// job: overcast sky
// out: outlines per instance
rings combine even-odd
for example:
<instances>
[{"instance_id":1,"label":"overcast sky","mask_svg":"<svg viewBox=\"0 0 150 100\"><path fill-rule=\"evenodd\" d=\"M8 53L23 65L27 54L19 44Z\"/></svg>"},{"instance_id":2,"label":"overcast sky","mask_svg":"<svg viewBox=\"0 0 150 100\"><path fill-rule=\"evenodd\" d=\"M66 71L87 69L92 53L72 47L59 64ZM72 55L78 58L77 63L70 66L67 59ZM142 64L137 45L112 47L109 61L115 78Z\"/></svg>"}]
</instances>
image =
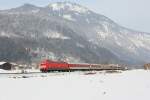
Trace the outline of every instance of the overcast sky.
<instances>
[{"instance_id":1,"label":"overcast sky","mask_svg":"<svg viewBox=\"0 0 150 100\"><path fill-rule=\"evenodd\" d=\"M0 0L0 9L4 9L13 8L24 4L25 3L30 3L39 6L45 6L52 2L63 1L68 1L75 2L84 6L85 6L90 9L97 13L102 14L108 17L119 24L125 27L141 31L148 32L150 33L150 12L149 14L150 6L150 0Z\"/></svg>"}]
</instances>

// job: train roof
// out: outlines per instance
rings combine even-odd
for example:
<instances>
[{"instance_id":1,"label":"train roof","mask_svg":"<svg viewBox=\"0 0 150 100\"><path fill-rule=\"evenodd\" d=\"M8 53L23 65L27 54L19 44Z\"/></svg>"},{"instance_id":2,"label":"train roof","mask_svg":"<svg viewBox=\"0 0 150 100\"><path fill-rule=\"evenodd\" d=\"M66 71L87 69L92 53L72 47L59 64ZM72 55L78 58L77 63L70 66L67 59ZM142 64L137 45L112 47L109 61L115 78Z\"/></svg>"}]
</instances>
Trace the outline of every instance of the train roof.
<instances>
[{"instance_id":1,"label":"train roof","mask_svg":"<svg viewBox=\"0 0 150 100\"><path fill-rule=\"evenodd\" d=\"M43 61L43 62L56 63L66 63L68 62L60 61L56 61L47 59Z\"/></svg>"}]
</instances>

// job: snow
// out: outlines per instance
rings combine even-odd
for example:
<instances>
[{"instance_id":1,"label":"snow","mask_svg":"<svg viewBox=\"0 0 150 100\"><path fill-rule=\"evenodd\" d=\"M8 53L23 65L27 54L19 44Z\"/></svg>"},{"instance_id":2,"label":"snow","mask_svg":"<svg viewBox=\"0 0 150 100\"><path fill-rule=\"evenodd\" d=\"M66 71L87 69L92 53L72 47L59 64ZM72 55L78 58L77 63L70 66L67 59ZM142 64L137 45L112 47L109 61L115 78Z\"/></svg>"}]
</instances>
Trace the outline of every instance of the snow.
<instances>
[{"instance_id":1,"label":"snow","mask_svg":"<svg viewBox=\"0 0 150 100\"><path fill-rule=\"evenodd\" d=\"M37 48L32 50L31 48L30 52L33 53L38 54L38 57L40 57L40 60L45 59L57 60L55 59L57 58L56 54L51 51L47 50L46 50L43 48ZM32 58L36 60L38 58L36 57Z\"/></svg>"},{"instance_id":2,"label":"snow","mask_svg":"<svg viewBox=\"0 0 150 100\"><path fill-rule=\"evenodd\" d=\"M76 43L76 47L77 46L81 48L85 48L86 47L82 44L78 43Z\"/></svg>"},{"instance_id":3,"label":"snow","mask_svg":"<svg viewBox=\"0 0 150 100\"><path fill-rule=\"evenodd\" d=\"M1 37L10 37L9 34L7 34L3 32L0 34Z\"/></svg>"},{"instance_id":4,"label":"snow","mask_svg":"<svg viewBox=\"0 0 150 100\"><path fill-rule=\"evenodd\" d=\"M127 47L128 50L133 53L138 55L138 52L137 54L135 46L131 45Z\"/></svg>"},{"instance_id":5,"label":"snow","mask_svg":"<svg viewBox=\"0 0 150 100\"><path fill-rule=\"evenodd\" d=\"M66 40L64 39L69 39L71 38L63 35L63 34L56 32L49 32L51 33L47 32L43 34L45 35L44 36L48 38L59 39L61 39Z\"/></svg>"},{"instance_id":6,"label":"snow","mask_svg":"<svg viewBox=\"0 0 150 100\"><path fill-rule=\"evenodd\" d=\"M140 40L135 38L133 40L133 38L129 41L132 41L132 44L133 42L135 46L139 48L142 47L144 47L145 46L143 42L143 41Z\"/></svg>"},{"instance_id":7,"label":"snow","mask_svg":"<svg viewBox=\"0 0 150 100\"><path fill-rule=\"evenodd\" d=\"M1 61L0 64L1 65L5 64L7 62Z\"/></svg>"},{"instance_id":8,"label":"snow","mask_svg":"<svg viewBox=\"0 0 150 100\"><path fill-rule=\"evenodd\" d=\"M73 5L75 6L70 7L72 11L75 11L81 13L87 13L88 11L89 10L83 7L79 6L75 5L77 6Z\"/></svg>"},{"instance_id":9,"label":"snow","mask_svg":"<svg viewBox=\"0 0 150 100\"><path fill-rule=\"evenodd\" d=\"M33 13L37 13L41 10L39 9L35 9L30 11Z\"/></svg>"},{"instance_id":10,"label":"snow","mask_svg":"<svg viewBox=\"0 0 150 100\"><path fill-rule=\"evenodd\" d=\"M18 37L20 36L13 33L9 33L1 32L0 35L0 37L9 37L7 38L14 37Z\"/></svg>"},{"instance_id":11,"label":"snow","mask_svg":"<svg viewBox=\"0 0 150 100\"><path fill-rule=\"evenodd\" d=\"M150 35L147 35L143 33L144 34L140 33L137 33L139 34L134 34L134 35L130 37L130 41L132 41L137 48L144 48L150 50L150 47L147 45L150 45Z\"/></svg>"},{"instance_id":12,"label":"snow","mask_svg":"<svg viewBox=\"0 0 150 100\"><path fill-rule=\"evenodd\" d=\"M80 57L76 57L68 54L63 56L65 57L64 61L70 63L76 63L85 62L83 61L82 61Z\"/></svg>"},{"instance_id":13,"label":"snow","mask_svg":"<svg viewBox=\"0 0 150 100\"><path fill-rule=\"evenodd\" d=\"M48 6L53 8L53 10L57 10L64 9L64 5L59 5L56 3L52 3L54 4L51 4Z\"/></svg>"},{"instance_id":14,"label":"snow","mask_svg":"<svg viewBox=\"0 0 150 100\"><path fill-rule=\"evenodd\" d=\"M142 48L145 49L150 50L150 47L147 45L150 45L150 35L145 33L132 32L132 34L130 31L123 29L125 30L119 31L121 32L123 37L127 39L130 43L131 45L132 43L132 49L135 49L136 52L138 48Z\"/></svg>"},{"instance_id":15,"label":"snow","mask_svg":"<svg viewBox=\"0 0 150 100\"><path fill-rule=\"evenodd\" d=\"M103 43L105 48L108 48L112 50L113 52L114 53L118 55L118 56L121 55L117 53L116 50L111 48L112 46L118 49L118 48L123 50L124 48L125 52L131 53L129 54L133 55L132 54L137 56L141 56L147 54L150 49L150 35L146 33L140 33L132 31L130 31L126 29L121 29L121 31L119 32L112 31L108 30L112 27L106 22L103 22L103 30L104 28L103 32L100 26L95 27L95 30L97 34L96 40L98 41L93 41L91 42L95 44L98 43L98 45L101 45L102 41ZM121 52L123 52L122 50Z\"/></svg>"},{"instance_id":16,"label":"snow","mask_svg":"<svg viewBox=\"0 0 150 100\"><path fill-rule=\"evenodd\" d=\"M0 74L9 74L7 73L11 74L18 73L22 73L22 70L18 69L14 70L6 70L0 69ZM35 69L27 69L24 71L29 72L35 72L33 73L37 72L41 72L39 70Z\"/></svg>"},{"instance_id":17,"label":"snow","mask_svg":"<svg viewBox=\"0 0 150 100\"><path fill-rule=\"evenodd\" d=\"M65 10L72 11L80 13L89 13L89 10L87 8L80 6L76 4L68 3L70 2L67 2L63 3L53 3L48 6L53 9L55 11L61 10Z\"/></svg>"},{"instance_id":18,"label":"snow","mask_svg":"<svg viewBox=\"0 0 150 100\"><path fill-rule=\"evenodd\" d=\"M89 25L90 22L88 18L86 18L86 21Z\"/></svg>"},{"instance_id":19,"label":"snow","mask_svg":"<svg viewBox=\"0 0 150 100\"><path fill-rule=\"evenodd\" d=\"M106 39L109 35L110 34L105 32L99 31L97 33L99 39Z\"/></svg>"},{"instance_id":20,"label":"snow","mask_svg":"<svg viewBox=\"0 0 150 100\"><path fill-rule=\"evenodd\" d=\"M73 16L69 15L63 15L63 18L71 21L75 21L75 19L71 17Z\"/></svg>"},{"instance_id":21,"label":"snow","mask_svg":"<svg viewBox=\"0 0 150 100\"><path fill-rule=\"evenodd\" d=\"M53 74L49 74L45 77L41 77L21 78L0 78L0 84L1 82L0 89L1 89L0 94L0 100L51 100L49 99L56 100L107 100L149 100L150 96L149 94L150 90L150 71L140 70L133 70L131 71L127 71L120 73L112 73L96 72L96 74L86 74L81 72L65 73Z\"/></svg>"},{"instance_id":22,"label":"snow","mask_svg":"<svg viewBox=\"0 0 150 100\"><path fill-rule=\"evenodd\" d=\"M105 32L109 33L109 24L107 23L103 23L105 24L102 24L105 30Z\"/></svg>"}]
</instances>

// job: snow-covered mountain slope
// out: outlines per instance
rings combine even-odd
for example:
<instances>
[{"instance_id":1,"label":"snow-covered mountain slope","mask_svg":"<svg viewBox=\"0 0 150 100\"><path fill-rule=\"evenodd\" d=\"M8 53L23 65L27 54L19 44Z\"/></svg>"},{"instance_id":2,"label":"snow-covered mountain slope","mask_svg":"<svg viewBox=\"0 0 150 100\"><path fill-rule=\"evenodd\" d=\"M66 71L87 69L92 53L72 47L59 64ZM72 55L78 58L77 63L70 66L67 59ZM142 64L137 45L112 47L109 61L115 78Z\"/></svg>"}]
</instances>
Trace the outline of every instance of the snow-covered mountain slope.
<instances>
[{"instance_id":1,"label":"snow-covered mountain slope","mask_svg":"<svg viewBox=\"0 0 150 100\"><path fill-rule=\"evenodd\" d=\"M48 59L57 60L63 60L74 63L76 62L97 63L117 63L121 61L112 53L108 50L104 48L98 46L91 43L85 38L81 36L75 31L70 27L71 24L69 20L64 19L64 17L55 15L55 12L48 7L42 8L40 8L27 4L21 7L3 11L0 12L0 19L1 23L0 28L0 37L4 39L9 38L15 43L18 43L18 47L22 46L24 51L25 49L27 54L26 56L31 58L29 58L33 63L38 62L38 63L42 60L48 58ZM7 55L0 55L1 60L5 60L14 61L13 57L22 58L21 55L12 56L5 48L11 49L8 43L6 41L4 48L0 48L0 51L3 53L5 50ZM37 13L33 13L33 9L39 9L41 10ZM30 7L31 11L29 9ZM23 11L24 8L24 13Z\"/></svg>"},{"instance_id":2,"label":"snow-covered mountain slope","mask_svg":"<svg viewBox=\"0 0 150 100\"><path fill-rule=\"evenodd\" d=\"M64 18L66 20L72 21L73 25L71 26L70 27L80 35L87 38L90 42L95 44L99 46L99 47L103 47L108 49L115 54L119 58L128 62L134 63L149 62L150 60L150 53L149 55L150 47L150 34L148 33L140 32L125 28L119 25L108 18L102 15L97 14L89 10L88 9L76 4L70 4L69 6L68 2L64 2L66 3L57 3L53 4L56 5L50 4L50 9L54 10L53 8L57 6L57 7L61 7L59 9L55 9L55 12L59 13L59 16ZM72 10L71 8L77 7L76 6L81 8L77 10ZM84 9L84 12L80 11L80 9Z\"/></svg>"},{"instance_id":3,"label":"snow-covered mountain slope","mask_svg":"<svg viewBox=\"0 0 150 100\"><path fill-rule=\"evenodd\" d=\"M30 4L26 4L20 7L7 10L0 11L0 37L5 38L11 38L15 42L19 42L28 52L30 56L33 61L38 61L44 58L57 59L61 59L69 61L82 62L105 63L115 63L138 64L142 64L150 61L150 34L148 33L140 32L125 28L119 25L110 19L102 15L96 13L80 5L74 3L66 2L59 2L57 3L52 3L45 7L38 7Z\"/></svg>"}]
</instances>

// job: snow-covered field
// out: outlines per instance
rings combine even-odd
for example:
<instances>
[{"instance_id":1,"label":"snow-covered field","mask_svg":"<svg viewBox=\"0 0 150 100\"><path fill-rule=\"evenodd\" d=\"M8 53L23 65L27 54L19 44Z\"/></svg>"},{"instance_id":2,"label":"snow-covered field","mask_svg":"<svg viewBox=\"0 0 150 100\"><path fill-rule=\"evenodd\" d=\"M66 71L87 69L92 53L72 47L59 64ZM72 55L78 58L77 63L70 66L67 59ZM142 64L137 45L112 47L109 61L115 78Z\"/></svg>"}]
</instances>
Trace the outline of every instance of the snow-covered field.
<instances>
[{"instance_id":1,"label":"snow-covered field","mask_svg":"<svg viewBox=\"0 0 150 100\"><path fill-rule=\"evenodd\" d=\"M90 74L81 72L59 73L51 73L42 75L37 77L23 78L4 77L0 77L0 100L150 100L150 71L140 70L133 70L131 71L125 71L121 73L112 73L96 72L96 74Z\"/></svg>"}]
</instances>

